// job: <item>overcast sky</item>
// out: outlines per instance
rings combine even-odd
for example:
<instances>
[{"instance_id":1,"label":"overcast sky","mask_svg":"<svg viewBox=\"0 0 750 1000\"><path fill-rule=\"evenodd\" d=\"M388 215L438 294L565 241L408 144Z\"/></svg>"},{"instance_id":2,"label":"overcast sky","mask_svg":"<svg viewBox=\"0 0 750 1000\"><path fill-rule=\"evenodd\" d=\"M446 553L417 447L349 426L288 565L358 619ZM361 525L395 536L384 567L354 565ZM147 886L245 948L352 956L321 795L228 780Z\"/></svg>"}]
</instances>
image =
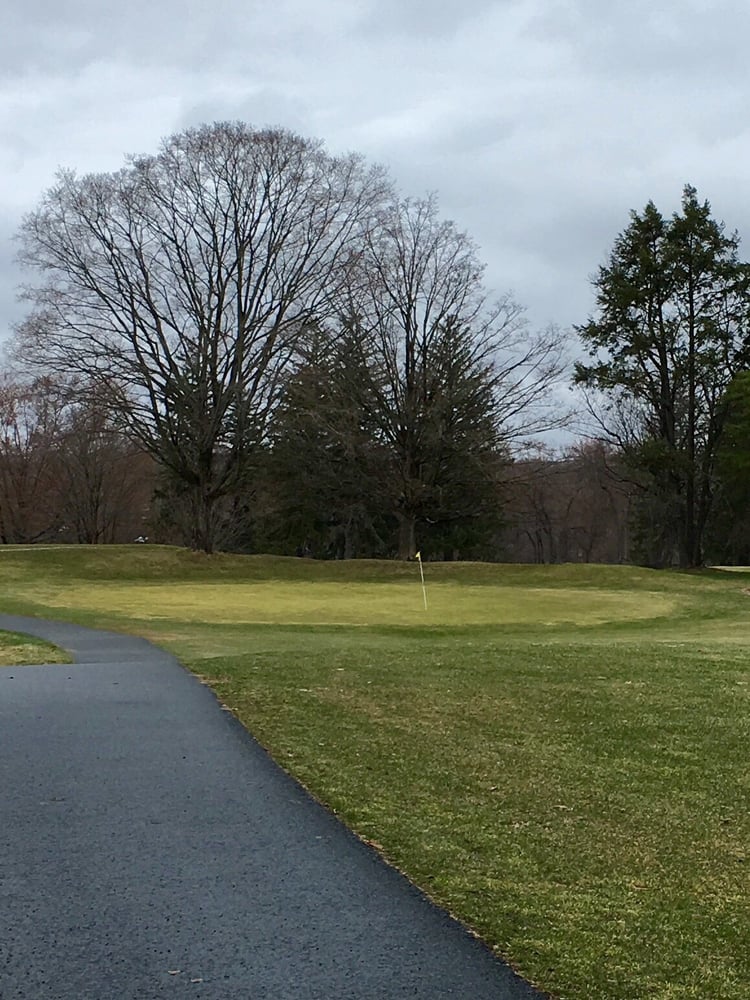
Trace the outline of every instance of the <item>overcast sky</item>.
<instances>
[{"instance_id":1,"label":"overcast sky","mask_svg":"<svg viewBox=\"0 0 750 1000\"><path fill-rule=\"evenodd\" d=\"M750 36L750 4L745 0L637 0L617 5L595 0L248 0L142 0L113 4L95 0L5 0L0 39L0 339L22 312L15 299L14 234L23 211L32 208L61 165L83 172L118 169L127 153L156 152L160 138L189 125L223 119L243 119L255 125L281 125L325 140L331 152L358 151L388 167L405 195L437 190L444 215L475 236L487 265L487 284L500 293L512 289L534 325L582 323L593 306L589 278L628 219L628 212L653 199L664 213L675 210L686 181L712 202L715 214L746 238L750 257L750 139L748 43Z\"/></svg>"}]
</instances>

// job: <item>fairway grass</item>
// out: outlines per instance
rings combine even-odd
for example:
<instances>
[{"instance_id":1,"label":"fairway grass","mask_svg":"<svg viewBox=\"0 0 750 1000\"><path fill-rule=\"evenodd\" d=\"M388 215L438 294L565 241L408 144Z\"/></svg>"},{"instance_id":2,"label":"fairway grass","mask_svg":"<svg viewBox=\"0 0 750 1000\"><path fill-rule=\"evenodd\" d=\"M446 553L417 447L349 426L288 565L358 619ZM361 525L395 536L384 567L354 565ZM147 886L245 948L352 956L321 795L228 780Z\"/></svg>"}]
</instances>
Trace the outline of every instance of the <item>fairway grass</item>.
<instances>
[{"instance_id":1,"label":"fairway grass","mask_svg":"<svg viewBox=\"0 0 750 1000\"><path fill-rule=\"evenodd\" d=\"M188 621L202 620L216 624L271 624L464 626L469 625L571 624L584 625L668 616L675 608L675 599L662 594L572 587L544 588L438 583L431 585L427 609L423 607L422 594L414 583L362 583L275 581L271 587L268 582L227 583L153 583L135 589L132 584L102 583L56 587L40 586L35 594L47 607L63 609L71 607L130 618Z\"/></svg>"},{"instance_id":2,"label":"fairway grass","mask_svg":"<svg viewBox=\"0 0 750 1000\"><path fill-rule=\"evenodd\" d=\"M750 637L750 573L677 574L618 567L538 567L426 564L429 610L424 611L416 566L390 563L322 563L250 557L204 557L176 550L144 546L103 549L0 549L1 609L136 631L171 649L206 681L285 767L438 902L467 923L526 977L562 1000L750 1000L750 675L746 653Z\"/></svg>"},{"instance_id":3,"label":"fairway grass","mask_svg":"<svg viewBox=\"0 0 750 1000\"><path fill-rule=\"evenodd\" d=\"M65 663L70 662L69 654L50 643L23 635L10 632L0 631L0 667L12 665L19 666L39 664Z\"/></svg>"}]
</instances>

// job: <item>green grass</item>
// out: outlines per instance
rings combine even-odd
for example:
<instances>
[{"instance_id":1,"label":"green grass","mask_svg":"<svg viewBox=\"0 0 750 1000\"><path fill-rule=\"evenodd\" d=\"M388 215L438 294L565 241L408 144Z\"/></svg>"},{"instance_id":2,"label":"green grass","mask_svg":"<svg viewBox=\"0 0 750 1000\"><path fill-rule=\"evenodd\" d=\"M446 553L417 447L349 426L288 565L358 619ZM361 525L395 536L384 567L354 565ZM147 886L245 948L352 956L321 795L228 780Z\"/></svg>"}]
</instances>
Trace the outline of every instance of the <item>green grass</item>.
<instances>
[{"instance_id":1,"label":"green grass","mask_svg":"<svg viewBox=\"0 0 750 1000\"><path fill-rule=\"evenodd\" d=\"M125 629L147 635L171 649L208 682L282 764L436 900L471 926L530 980L566 1000L636 1000L640 998L750 999L750 672L746 661L750 634L750 573L661 573L622 567L538 567L425 564L430 607L424 613L417 566L374 562L320 564L302 560L200 556L177 550L145 546L101 549L1 549L0 570L3 609Z\"/></svg>"},{"instance_id":2,"label":"green grass","mask_svg":"<svg viewBox=\"0 0 750 1000\"><path fill-rule=\"evenodd\" d=\"M70 662L70 657L66 652L51 644L28 636L10 632L0 631L0 667L11 665L28 665Z\"/></svg>"}]
</instances>

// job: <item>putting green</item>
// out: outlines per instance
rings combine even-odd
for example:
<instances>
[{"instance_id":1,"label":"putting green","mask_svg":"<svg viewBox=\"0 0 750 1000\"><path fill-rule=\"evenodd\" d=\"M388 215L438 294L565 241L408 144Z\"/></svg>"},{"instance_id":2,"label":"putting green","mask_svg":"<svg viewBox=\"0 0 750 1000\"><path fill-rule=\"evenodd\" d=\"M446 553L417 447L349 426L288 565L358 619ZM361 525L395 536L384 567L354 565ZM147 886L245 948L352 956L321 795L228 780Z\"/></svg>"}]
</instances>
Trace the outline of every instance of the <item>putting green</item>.
<instances>
[{"instance_id":1,"label":"putting green","mask_svg":"<svg viewBox=\"0 0 750 1000\"><path fill-rule=\"evenodd\" d=\"M609 622L652 619L668 615L677 607L675 598L662 594L642 591L496 586L471 586L443 583L428 584L426 611L419 583L377 583L268 581L262 582L127 584L100 582L95 585L73 583L63 588L39 587L36 597L55 607L110 612L146 620L199 621L224 624L239 623L391 625L558 624L568 622L584 626Z\"/></svg>"}]
</instances>

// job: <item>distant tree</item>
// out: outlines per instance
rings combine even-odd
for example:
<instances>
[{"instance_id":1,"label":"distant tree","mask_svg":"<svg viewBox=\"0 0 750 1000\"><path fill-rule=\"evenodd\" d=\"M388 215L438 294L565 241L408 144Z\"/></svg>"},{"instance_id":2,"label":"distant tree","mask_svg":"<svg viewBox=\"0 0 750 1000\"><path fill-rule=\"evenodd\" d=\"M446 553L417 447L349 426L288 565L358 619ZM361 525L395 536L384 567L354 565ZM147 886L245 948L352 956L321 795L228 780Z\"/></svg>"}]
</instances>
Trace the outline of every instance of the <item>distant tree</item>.
<instances>
[{"instance_id":1,"label":"distant tree","mask_svg":"<svg viewBox=\"0 0 750 1000\"><path fill-rule=\"evenodd\" d=\"M91 402L76 402L78 393L72 384L46 377L25 381L6 374L0 383L0 543L46 541L92 543L130 540L146 530L154 481L153 461L108 418L106 408L98 408Z\"/></svg>"},{"instance_id":2,"label":"distant tree","mask_svg":"<svg viewBox=\"0 0 750 1000\"><path fill-rule=\"evenodd\" d=\"M576 365L576 382L594 393L592 406L603 438L617 446L630 464L632 480L639 485L644 560L663 564L676 558L683 567L702 564L704 535L715 496L715 460L724 429L726 388L750 360L750 270L738 257L739 239L712 218L708 202L699 203L694 187L684 188L681 211L666 220L651 201L641 214L632 212L630 225L617 238L607 264L599 269L594 280L599 312L577 330L593 361Z\"/></svg>"},{"instance_id":3,"label":"distant tree","mask_svg":"<svg viewBox=\"0 0 750 1000\"><path fill-rule=\"evenodd\" d=\"M59 478L58 446L63 424L65 403L57 385L49 378L39 378L27 383L5 375L0 382L0 540L2 544L32 542L42 540L56 540L64 523Z\"/></svg>"},{"instance_id":4,"label":"distant tree","mask_svg":"<svg viewBox=\"0 0 750 1000\"><path fill-rule=\"evenodd\" d=\"M135 439L159 462L191 516L191 545L211 552L219 542L227 500L247 489L253 449L262 441L278 399L280 380L294 354L299 335L339 283L387 186L381 170L367 169L356 155L333 159L319 144L281 129L257 130L243 124L222 123L181 132L165 140L158 155L134 157L117 173L80 177L64 171L20 230L20 260L37 274L24 291L34 310L18 332L19 351L26 361L56 375L76 376L97 391Z\"/></svg>"},{"instance_id":5,"label":"distant tree","mask_svg":"<svg viewBox=\"0 0 750 1000\"><path fill-rule=\"evenodd\" d=\"M83 544L111 543L120 540L128 541L147 532L151 499L155 483L154 461L110 419L107 406L88 397L85 402L74 402L67 408L56 444L56 461L61 515L66 527L65 536Z\"/></svg>"},{"instance_id":6,"label":"distant tree","mask_svg":"<svg viewBox=\"0 0 750 1000\"><path fill-rule=\"evenodd\" d=\"M563 494L565 498L563 511L564 525L559 549L561 561L606 562L621 563L629 560L629 523L632 487L627 481L620 455L610 447L598 441L581 441L565 449L561 463L564 471Z\"/></svg>"},{"instance_id":7,"label":"distant tree","mask_svg":"<svg viewBox=\"0 0 750 1000\"><path fill-rule=\"evenodd\" d=\"M504 486L506 529L504 533L505 557L508 561L544 563L557 561L559 531L557 521L557 509L560 497L559 480L559 463L551 449L538 445L510 465Z\"/></svg>"},{"instance_id":8,"label":"distant tree","mask_svg":"<svg viewBox=\"0 0 750 1000\"><path fill-rule=\"evenodd\" d=\"M504 487L506 528L503 533L506 559L535 562L596 562L621 563L629 559L629 510L632 487L623 477L621 457L616 451L597 441L580 441L558 453L539 446L520 457L509 467Z\"/></svg>"}]
</instances>

